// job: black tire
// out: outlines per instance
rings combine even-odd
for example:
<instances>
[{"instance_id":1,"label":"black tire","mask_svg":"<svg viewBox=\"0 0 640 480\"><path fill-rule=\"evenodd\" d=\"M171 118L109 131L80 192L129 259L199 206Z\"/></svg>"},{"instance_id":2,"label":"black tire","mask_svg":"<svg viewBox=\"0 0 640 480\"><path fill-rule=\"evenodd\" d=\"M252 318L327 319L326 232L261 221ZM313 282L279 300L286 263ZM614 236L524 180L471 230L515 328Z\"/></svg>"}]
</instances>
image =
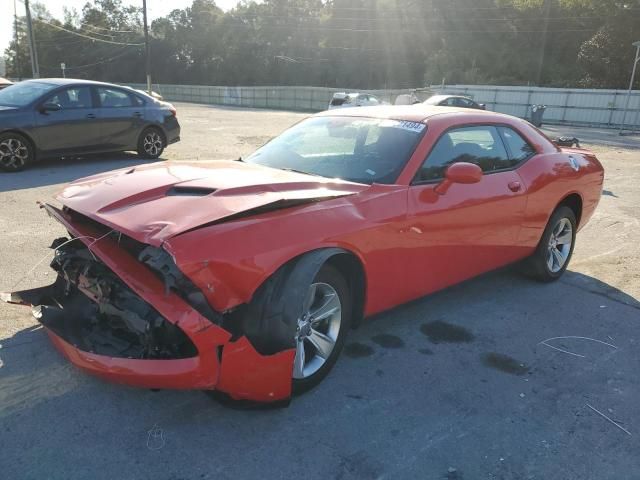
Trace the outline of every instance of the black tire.
<instances>
[{"instance_id":1,"label":"black tire","mask_svg":"<svg viewBox=\"0 0 640 480\"><path fill-rule=\"evenodd\" d=\"M148 127L142 131L138 140L137 152L139 156L148 159L158 159L162 154L166 145L165 144L164 136L161 130L155 127Z\"/></svg>"},{"instance_id":2,"label":"black tire","mask_svg":"<svg viewBox=\"0 0 640 480\"><path fill-rule=\"evenodd\" d=\"M330 265L325 264L318 273L313 283L324 283L330 285L337 293L340 299L342 314L339 331L335 344L331 353L324 363L317 371L307 378L301 379L293 378L292 390L294 395L299 395L308 391L315 387L324 379L334 366L344 346L347 333L350 329L352 313L352 299L348 284L340 272Z\"/></svg>"},{"instance_id":3,"label":"black tire","mask_svg":"<svg viewBox=\"0 0 640 480\"><path fill-rule=\"evenodd\" d=\"M306 378L293 378L299 375L295 360L292 375L292 390L294 394L303 393L318 385L329 372L335 363L343 347L346 335L350 328L353 302L348 282L337 269L326 262L334 255L342 252L338 249L324 249L309 253L284 265L267 280L256 292L251 302L244 308L230 314L228 321L224 325L235 337L246 336L256 350L263 355L270 355L295 348L297 354L301 336L306 337L315 331L329 336L333 343L332 351L321 360L314 358L309 358L313 363L305 374ZM324 295L330 291L336 293L340 303L341 316L338 326L333 315L326 317L328 321L318 323L305 315L306 311L317 313L317 309L310 307L325 305L327 310L331 310L337 305L328 303L329 297ZM310 297L311 287L315 284L323 284L317 292L315 304L305 305ZM313 350L307 350L307 342L312 343L312 339L303 339L305 353L313 354ZM327 300L326 306L321 300Z\"/></svg>"},{"instance_id":4,"label":"black tire","mask_svg":"<svg viewBox=\"0 0 640 480\"><path fill-rule=\"evenodd\" d=\"M20 134L9 132L0 135L0 170L7 172L17 172L23 170L33 162L34 158L34 150L30 141Z\"/></svg>"},{"instance_id":5,"label":"black tire","mask_svg":"<svg viewBox=\"0 0 640 480\"><path fill-rule=\"evenodd\" d=\"M559 279L565 272L570 262L574 250L577 228L577 223L575 214L572 209L566 206L560 206L553 213L546 227L539 243L533 255L523 262L523 272L528 276L542 282L551 282ZM552 236L560 226L562 221L566 227L567 220L571 226L571 243L568 247L568 253L560 269L555 269L560 265L557 261L549 258L553 256L550 245L555 244L552 240ZM551 261L553 268L550 266L549 261Z\"/></svg>"}]
</instances>

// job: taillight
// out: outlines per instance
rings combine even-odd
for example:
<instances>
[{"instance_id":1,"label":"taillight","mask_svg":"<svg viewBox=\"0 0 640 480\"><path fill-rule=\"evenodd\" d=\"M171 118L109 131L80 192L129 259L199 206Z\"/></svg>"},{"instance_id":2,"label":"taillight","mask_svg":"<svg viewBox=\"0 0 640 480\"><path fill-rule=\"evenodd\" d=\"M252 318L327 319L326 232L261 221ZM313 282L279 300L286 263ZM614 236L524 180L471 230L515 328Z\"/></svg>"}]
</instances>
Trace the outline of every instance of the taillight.
<instances>
[{"instance_id":1,"label":"taillight","mask_svg":"<svg viewBox=\"0 0 640 480\"><path fill-rule=\"evenodd\" d=\"M174 117L177 116L177 110L174 108L176 107L170 106L169 109L171 113Z\"/></svg>"}]
</instances>

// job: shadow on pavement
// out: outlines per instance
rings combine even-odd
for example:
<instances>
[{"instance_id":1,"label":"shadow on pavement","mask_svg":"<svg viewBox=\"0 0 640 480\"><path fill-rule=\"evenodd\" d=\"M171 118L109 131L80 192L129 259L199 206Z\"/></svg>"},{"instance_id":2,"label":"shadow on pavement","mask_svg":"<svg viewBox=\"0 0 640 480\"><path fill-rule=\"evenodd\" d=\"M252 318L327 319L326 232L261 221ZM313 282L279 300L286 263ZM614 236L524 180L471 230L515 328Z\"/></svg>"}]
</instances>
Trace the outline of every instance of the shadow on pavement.
<instances>
[{"instance_id":1,"label":"shadow on pavement","mask_svg":"<svg viewBox=\"0 0 640 480\"><path fill-rule=\"evenodd\" d=\"M0 435L7 478L199 478L305 478L310 479L445 478L454 470L463 478L621 478L640 467L636 442L584 406L588 403L604 411L636 433L638 413L637 398L640 394L637 321L640 301L596 279L572 271L553 285L533 282L507 269L486 275L377 316L348 334L347 349L358 343L367 355L342 355L333 372L317 389L293 400L289 408L272 411L236 411L221 406L199 392L162 391L157 393L102 382L76 370L53 349L41 328L27 328L2 341L0 376ZM596 343L577 340L555 343L557 347L580 353L580 358L541 345L542 340L560 336L592 337L615 345L615 349ZM468 333L461 337L440 335L446 329ZM18 462L17 458L37 458L36 462ZM16 308L16 315L29 315L28 310Z\"/></svg>"},{"instance_id":2,"label":"shadow on pavement","mask_svg":"<svg viewBox=\"0 0 640 480\"><path fill-rule=\"evenodd\" d=\"M0 172L0 192L5 192L66 183L80 178L116 169L164 160L146 160L133 153L119 153L117 154L102 154L83 157L45 160L35 164L22 172L12 173Z\"/></svg>"}]
</instances>

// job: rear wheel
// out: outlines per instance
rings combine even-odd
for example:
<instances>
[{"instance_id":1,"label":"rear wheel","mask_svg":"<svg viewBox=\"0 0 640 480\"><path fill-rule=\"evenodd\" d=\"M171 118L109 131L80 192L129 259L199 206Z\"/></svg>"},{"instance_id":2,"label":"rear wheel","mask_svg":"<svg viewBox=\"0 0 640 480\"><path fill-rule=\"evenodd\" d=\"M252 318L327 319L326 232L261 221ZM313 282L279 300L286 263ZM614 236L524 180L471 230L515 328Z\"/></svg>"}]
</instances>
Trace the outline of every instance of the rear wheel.
<instances>
[{"instance_id":1,"label":"rear wheel","mask_svg":"<svg viewBox=\"0 0 640 480\"><path fill-rule=\"evenodd\" d=\"M0 136L0 169L7 172L17 172L22 170L32 162L34 157L33 147L29 141L24 137L16 133L5 133Z\"/></svg>"},{"instance_id":2,"label":"rear wheel","mask_svg":"<svg viewBox=\"0 0 640 480\"><path fill-rule=\"evenodd\" d=\"M524 270L526 274L539 281L548 282L554 281L561 277L568 267L574 248L577 229L575 213L569 207L561 206L554 212L549 221L538 246L533 255L524 262Z\"/></svg>"},{"instance_id":3,"label":"rear wheel","mask_svg":"<svg viewBox=\"0 0 640 480\"><path fill-rule=\"evenodd\" d=\"M155 159L161 156L165 147L164 140L162 133L158 128L153 127L149 127L142 132L139 138L137 152L141 157L151 159Z\"/></svg>"},{"instance_id":4,"label":"rear wheel","mask_svg":"<svg viewBox=\"0 0 640 480\"><path fill-rule=\"evenodd\" d=\"M302 316L298 319L295 335L296 352L293 371L293 391L298 394L309 390L321 382L335 364L344 344L345 337L348 330L351 318L351 300L348 285L344 278L336 269L329 265L324 265L307 290L303 303Z\"/></svg>"}]
</instances>

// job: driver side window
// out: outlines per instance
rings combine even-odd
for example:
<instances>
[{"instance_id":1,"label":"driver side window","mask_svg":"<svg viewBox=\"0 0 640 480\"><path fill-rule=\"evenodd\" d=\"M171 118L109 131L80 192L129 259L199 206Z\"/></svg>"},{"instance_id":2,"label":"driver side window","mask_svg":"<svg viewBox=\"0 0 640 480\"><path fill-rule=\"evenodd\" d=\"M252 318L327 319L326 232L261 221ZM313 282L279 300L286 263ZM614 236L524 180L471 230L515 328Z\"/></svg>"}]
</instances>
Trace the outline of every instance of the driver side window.
<instances>
[{"instance_id":1,"label":"driver side window","mask_svg":"<svg viewBox=\"0 0 640 480\"><path fill-rule=\"evenodd\" d=\"M444 177L446 169L452 164L460 162L468 162L480 166L484 173L488 173L503 168L504 162L508 162L509 158L497 129L493 126L474 126L454 129L445 132L436 143L419 171L415 180L417 182L427 182L440 180Z\"/></svg>"},{"instance_id":2,"label":"driver side window","mask_svg":"<svg viewBox=\"0 0 640 480\"><path fill-rule=\"evenodd\" d=\"M47 99L44 103L51 103L60 105L64 109L92 108L92 101L90 87L71 87L59 91Z\"/></svg>"}]
</instances>

